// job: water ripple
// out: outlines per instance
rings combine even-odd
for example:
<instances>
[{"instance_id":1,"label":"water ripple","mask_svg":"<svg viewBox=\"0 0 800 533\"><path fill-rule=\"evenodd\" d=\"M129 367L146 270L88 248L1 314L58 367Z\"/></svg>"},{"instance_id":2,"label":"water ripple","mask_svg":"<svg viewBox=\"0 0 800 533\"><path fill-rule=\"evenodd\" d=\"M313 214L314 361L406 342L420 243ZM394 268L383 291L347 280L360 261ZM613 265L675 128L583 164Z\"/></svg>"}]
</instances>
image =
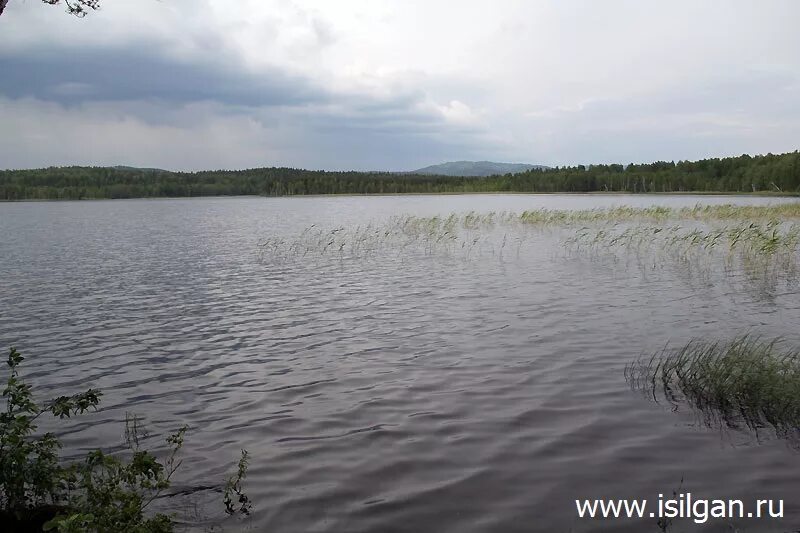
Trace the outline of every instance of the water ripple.
<instances>
[{"instance_id":1,"label":"water ripple","mask_svg":"<svg viewBox=\"0 0 800 533\"><path fill-rule=\"evenodd\" d=\"M121 450L125 412L136 412L150 431L148 446L161 446L163 436L184 424L190 424L176 498L198 498L209 505L206 527L223 520L217 489L231 472L241 447L250 450L252 461L246 487L257 508L249 528L276 531L454 531L588 531L609 526L582 522L574 516L574 498L653 497L677 488L714 498L789 497L797 492L796 453L776 441L754 445L742 435L722 436L699 425L691 417L642 400L624 382L623 367L641 354L698 336L738 334L744 325L765 334L784 334L800 321L800 300L794 287L784 287L765 297L716 280L691 277L676 269L644 271L631 263L565 257L557 232L533 234L502 259L488 247L468 259L386 255L363 262L320 257L290 263L259 260L255 244L266 235L290 235L311 224L359 222L399 212L436 213L456 207L522 209L538 202L583 206L621 199L529 196L460 198L224 199L0 205L0 344L18 346L27 358L25 374L43 394L56 395L96 386L106 392L100 412L57 425L46 421L43 428L60 430L71 458L99 444ZM653 523L619 523L614 530L658 531ZM797 517L800 503L787 499L786 516ZM767 524L781 530L792 526L789 520ZM658 201L695 204L697 197Z\"/></svg>"}]
</instances>

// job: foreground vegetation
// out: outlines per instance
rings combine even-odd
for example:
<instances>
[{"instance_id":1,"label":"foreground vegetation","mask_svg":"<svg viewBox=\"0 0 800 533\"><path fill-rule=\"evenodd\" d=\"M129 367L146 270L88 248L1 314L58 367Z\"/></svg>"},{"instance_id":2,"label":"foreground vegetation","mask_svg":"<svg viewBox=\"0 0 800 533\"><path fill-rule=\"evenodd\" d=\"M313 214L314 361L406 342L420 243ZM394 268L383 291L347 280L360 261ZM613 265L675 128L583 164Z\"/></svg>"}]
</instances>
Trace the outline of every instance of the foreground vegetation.
<instances>
[{"instance_id":1,"label":"foreground vegetation","mask_svg":"<svg viewBox=\"0 0 800 533\"><path fill-rule=\"evenodd\" d=\"M618 164L535 169L526 172L481 178L366 172L330 172L283 168L265 168L234 171L172 172L162 170L110 167L66 167L31 170L0 170L0 200L177 197L241 195L380 194L415 193L530 192L544 193L563 192L614 192L637 193L702 192L767 192L787 194L800 193L800 152L779 155L747 156L696 161L666 162L625 166Z\"/></svg>"},{"instance_id":2,"label":"foreground vegetation","mask_svg":"<svg viewBox=\"0 0 800 533\"><path fill-rule=\"evenodd\" d=\"M135 416L126 420L126 443L129 449L128 458L107 454L98 449L89 453L83 462L63 464L58 455L61 443L53 433L38 434L35 421L47 413L61 420L97 408L102 392L92 389L70 396L61 396L41 406L34 401L31 388L19 376L19 367L24 358L12 347L7 358L10 375L2 394L6 402L6 409L0 413L0 531L57 531L62 533L97 532L169 533L174 530L173 516L160 513L148 513L148 507L169 488L173 476L181 464L178 454L182 447L187 427L183 427L166 439L168 450L162 459L140 448L141 429ZM236 472L225 485L223 503L228 514L249 514L252 505L241 487L246 474L248 455L244 450Z\"/></svg>"},{"instance_id":3,"label":"foreground vegetation","mask_svg":"<svg viewBox=\"0 0 800 533\"><path fill-rule=\"evenodd\" d=\"M782 437L795 438L800 427L800 351L783 347L776 341L764 341L757 337L743 336L728 342L708 342L695 340L678 349L665 349L648 359L641 359L628 366L625 372L626 378L633 388L645 391L657 400L662 398L676 406L684 401L702 413L707 424L722 423L730 427L744 426L753 430L771 427Z\"/></svg>"}]
</instances>

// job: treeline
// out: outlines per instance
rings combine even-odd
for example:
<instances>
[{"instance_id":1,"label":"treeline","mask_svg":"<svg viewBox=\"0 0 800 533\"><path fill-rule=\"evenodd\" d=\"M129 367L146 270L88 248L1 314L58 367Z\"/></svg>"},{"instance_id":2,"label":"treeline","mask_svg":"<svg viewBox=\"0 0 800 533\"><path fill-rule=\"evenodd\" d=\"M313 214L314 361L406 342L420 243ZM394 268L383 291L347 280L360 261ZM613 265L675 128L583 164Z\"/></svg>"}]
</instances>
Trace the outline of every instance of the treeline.
<instances>
[{"instance_id":1,"label":"treeline","mask_svg":"<svg viewBox=\"0 0 800 533\"><path fill-rule=\"evenodd\" d=\"M603 192L653 193L658 192L800 192L800 152L779 155L747 156L696 161L666 162L623 166L618 164L580 166L530 170L522 173L479 178L386 173L312 171L288 168L265 168L235 171L175 172L115 167L54 167L42 169L0 171L0 200L121 198L244 195L368 194L470 192Z\"/></svg>"}]
</instances>

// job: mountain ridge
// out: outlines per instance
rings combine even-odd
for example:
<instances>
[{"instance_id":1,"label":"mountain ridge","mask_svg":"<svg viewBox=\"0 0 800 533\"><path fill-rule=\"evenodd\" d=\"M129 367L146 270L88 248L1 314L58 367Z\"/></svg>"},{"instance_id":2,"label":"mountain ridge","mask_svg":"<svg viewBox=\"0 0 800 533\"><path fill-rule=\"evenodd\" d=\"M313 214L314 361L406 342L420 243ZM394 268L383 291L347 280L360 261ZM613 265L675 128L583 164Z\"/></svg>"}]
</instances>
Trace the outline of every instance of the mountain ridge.
<instances>
[{"instance_id":1,"label":"mountain ridge","mask_svg":"<svg viewBox=\"0 0 800 533\"><path fill-rule=\"evenodd\" d=\"M544 169L549 168L543 165L520 163L510 163L487 161L452 161L439 164L427 166L410 172L416 174L454 176L484 177L486 176L512 174L523 172L534 169Z\"/></svg>"}]
</instances>

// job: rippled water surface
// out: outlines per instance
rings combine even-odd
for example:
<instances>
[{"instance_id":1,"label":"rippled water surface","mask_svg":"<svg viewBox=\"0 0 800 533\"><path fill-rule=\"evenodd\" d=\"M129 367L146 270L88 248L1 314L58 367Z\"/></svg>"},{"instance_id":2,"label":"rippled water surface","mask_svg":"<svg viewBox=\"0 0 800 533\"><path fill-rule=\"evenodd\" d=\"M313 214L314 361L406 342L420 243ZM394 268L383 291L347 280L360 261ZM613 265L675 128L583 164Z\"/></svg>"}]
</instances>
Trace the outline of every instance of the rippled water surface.
<instances>
[{"instance_id":1,"label":"rippled water surface","mask_svg":"<svg viewBox=\"0 0 800 533\"><path fill-rule=\"evenodd\" d=\"M0 204L0 346L16 345L27 358L23 372L48 397L95 386L105 392L102 411L74 421L65 436L68 454L98 446L121 446L125 412L142 415L155 443L184 423L191 425L176 489L189 492L167 503L203 527L221 523L221 497L214 489L231 471L241 448L250 450L251 465L246 487L257 509L249 522L222 522L226 530L373 532L591 531L596 530L659 531L654 521L590 521L576 518L575 498L653 498L674 490L708 498L784 498L785 520L708 522L706 530L789 531L800 527L800 455L783 440L705 427L694 414L653 403L626 385L622 369L639 355L694 338L725 338L750 331L800 344L800 297L791 282L760 288L727 273L698 276L677 266L578 256L564 252L562 231L555 228L509 235L495 228L495 243L443 254L384 249L359 259L331 253L278 258L258 251L264 238L292 238L308 227L333 228L365 224L401 214L433 215L469 211L519 211L541 207L576 209L615 205L692 205L700 203L775 203L776 199L731 197L474 195L448 196L193 199ZM675 522L675 531L698 529L691 523Z\"/></svg>"}]
</instances>

